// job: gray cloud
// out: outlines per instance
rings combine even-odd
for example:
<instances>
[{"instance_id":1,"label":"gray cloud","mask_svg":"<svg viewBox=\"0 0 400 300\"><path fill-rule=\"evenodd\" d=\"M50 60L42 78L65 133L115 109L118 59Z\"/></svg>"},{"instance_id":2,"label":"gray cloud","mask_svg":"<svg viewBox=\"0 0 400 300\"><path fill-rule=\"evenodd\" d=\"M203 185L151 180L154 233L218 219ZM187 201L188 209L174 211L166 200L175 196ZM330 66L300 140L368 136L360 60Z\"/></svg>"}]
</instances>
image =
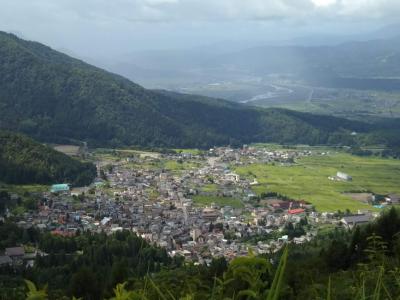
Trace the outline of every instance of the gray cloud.
<instances>
[{"instance_id":1,"label":"gray cloud","mask_svg":"<svg viewBox=\"0 0 400 300\"><path fill-rule=\"evenodd\" d=\"M396 0L261 0L83 0L2 0L2 9L0 13L1 19L8 19L12 17L17 19L35 17L39 17L43 20L53 20L57 18L77 18L92 19L107 22L113 21L117 22L124 21L150 22L181 21L217 21L248 20L293 19L312 18L324 15L339 17L350 17L360 19L394 17L400 8L400 2ZM10 12L17 14L12 16Z\"/></svg>"},{"instance_id":2,"label":"gray cloud","mask_svg":"<svg viewBox=\"0 0 400 300\"><path fill-rule=\"evenodd\" d=\"M0 0L0 30L17 31L28 37L51 45L57 48L66 48L85 56L102 56L137 49L188 46L218 41L225 39L244 39L267 38L271 40L294 35L300 35L310 31L319 31L329 26L337 30L349 23L391 22L397 21L400 10L400 1L396 0Z\"/></svg>"}]
</instances>

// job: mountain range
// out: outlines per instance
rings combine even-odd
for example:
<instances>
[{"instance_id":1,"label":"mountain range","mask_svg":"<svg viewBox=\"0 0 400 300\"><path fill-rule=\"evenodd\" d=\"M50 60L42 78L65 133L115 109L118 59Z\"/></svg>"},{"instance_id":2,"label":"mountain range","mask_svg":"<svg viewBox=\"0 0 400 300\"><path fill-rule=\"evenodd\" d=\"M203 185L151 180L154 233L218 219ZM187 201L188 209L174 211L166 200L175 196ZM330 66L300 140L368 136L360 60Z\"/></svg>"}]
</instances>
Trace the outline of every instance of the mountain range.
<instances>
[{"instance_id":1,"label":"mountain range","mask_svg":"<svg viewBox=\"0 0 400 300\"><path fill-rule=\"evenodd\" d=\"M263 45L238 49L225 49L225 51L203 51L196 49L139 52L119 58L115 58L116 63L107 65L108 69L149 86L170 87L183 87L189 84L227 81L249 77L267 77L271 75L297 80L301 80L307 85L340 88L371 89L384 90L400 90L400 32L394 25L385 28L372 34L333 44L327 41L323 44L312 45L303 43ZM160 76L160 74L170 74L169 77Z\"/></svg>"},{"instance_id":2,"label":"mountain range","mask_svg":"<svg viewBox=\"0 0 400 300\"><path fill-rule=\"evenodd\" d=\"M320 144L351 144L357 142L351 132L358 131L357 140L363 140L377 129L377 125L326 116L322 116L279 109L259 109L217 99L146 89L120 76L103 70L68 56L39 43L23 40L14 35L0 32L0 128L24 133L43 142L64 143L76 143L87 141L90 146L128 146L133 145L145 147L195 147L204 148L216 145L239 145L244 143L261 142Z\"/></svg>"}]
</instances>

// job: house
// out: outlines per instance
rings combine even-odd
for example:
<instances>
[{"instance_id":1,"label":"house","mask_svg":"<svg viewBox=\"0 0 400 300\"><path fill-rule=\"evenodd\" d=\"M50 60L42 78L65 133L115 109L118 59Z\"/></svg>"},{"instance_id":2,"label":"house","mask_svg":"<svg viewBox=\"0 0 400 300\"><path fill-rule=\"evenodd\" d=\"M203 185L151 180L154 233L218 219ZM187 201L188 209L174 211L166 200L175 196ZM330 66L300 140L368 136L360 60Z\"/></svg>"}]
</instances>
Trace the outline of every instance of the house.
<instances>
[{"instance_id":1,"label":"house","mask_svg":"<svg viewBox=\"0 0 400 300\"><path fill-rule=\"evenodd\" d=\"M7 266L11 266L13 262L11 258L10 257L6 255L2 255L1 257L0 255L0 267Z\"/></svg>"},{"instance_id":2,"label":"house","mask_svg":"<svg viewBox=\"0 0 400 300\"><path fill-rule=\"evenodd\" d=\"M25 251L23 247L12 247L10 248L6 248L5 251L5 255L9 257L12 260L13 264L22 264L25 255Z\"/></svg>"},{"instance_id":3,"label":"house","mask_svg":"<svg viewBox=\"0 0 400 300\"><path fill-rule=\"evenodd\" d=\"M79 188L75 188L71 190L71 196L76 196L83 195L87 193L88 193L89 189L88 187L83 187Z\"/></svg>"},{"instance_id":4,"label":"house","mask_svg":"<svg viewBox=\"0 0 400 300\"><path fill-rule=\"evenodd\" d=\"M53 184L51 187L50 191L53 193L68 192L69 192L70 188L68 184Z\"/></svg>"},{"instance_id":5,"label":"house","mask_svg":"<svg viewBox=\"0 0 400 300\"><path fill-rule=\"evenodd\" d=\"M373 216L364 214L359 214L361 215L346 216L341 219L342 224L351 229L352 228L358 225L366 224L366 223L370 222L373 218Z\"/></svg>"},{"instance_id":6,"label":"house","mask_svg":"<svg viewBox=\"0 0 400 300\"><path fill-rule=\"evenodd\" d=\"M272 198L268 198L264 200L261 200L261 202L269 207L274 210L280 209L285 210L289 208L290 206L290 202L284 200Z\"/></svg>"},{"instance_id":7,"label":"house","mask_svg":"<svg viewBox=\"0 0 400 300\"><path fill-rule=\"evenodd\" d=\"M191 236L193 241L197 241L201 235L202 234L201 230L197 229L199 228L195 228L191 230L190 233Z\"/></svg>"},{"instance_id":8,"label":"house","mask_svg":"<svg viewBox=\"0 0 400 300\"><path fill-rule=\"evenodd\" d=\"M225 174L225 176L226 180L234 182L239 182L240 178L241 177L237 174L233 173L227 173L229 174Z\"/></svg>"},{"instance_id":9,"label":"house","mask_svg":"<svg viewBox=\"0 0 400 300\"><path fill-rule=\"evenodd\" d=\"M219 214L215 209L209 208L204 208L202 212L202 218L206 219L204 220L214 221L218 218Z\"/></svg>"},{"instance_id":10,"label":"house","mask_svg":"<svg viewBox=\"0 0 400 300\"><path fill-rule=\"evenodd\" d=\"M296 208L298 209L292 209L288 210L288 213L293 215L297 214L301 214L305 212L305 210L301 208Z\"/></svg>"},{"instance_id":11,"label":"house","mask_svg":"<svg viewBox=\"0 0 400 300\"><path fill-rule=\"evenodd\" d=\"M392 204L400 204L400 195L393 194L389 194L389 195L385 197L385 201Z\"/></svg>"},{"instance_id":12,"label":"house","mask_svg":"<svg viewBox=\"0 0 400 300\"><path fill-rule=\"evenodd\" d=\"M351 179L353 178L349 175L345 173L341 172L337 172L336 178L337 176L338 180L349 181L353 180Z\"/></svg>"},{"instance_id":13,"label":"house","mask_svg":"<svg viewBox=\"0 0 400 300\"><path fill-rule=\"evenodd\" d=\"M25 251L23 247L12 247L10 248L6 248L5 250L5 254L11 258L23 258L25 254Z\"/></svg>"}]
</instances>

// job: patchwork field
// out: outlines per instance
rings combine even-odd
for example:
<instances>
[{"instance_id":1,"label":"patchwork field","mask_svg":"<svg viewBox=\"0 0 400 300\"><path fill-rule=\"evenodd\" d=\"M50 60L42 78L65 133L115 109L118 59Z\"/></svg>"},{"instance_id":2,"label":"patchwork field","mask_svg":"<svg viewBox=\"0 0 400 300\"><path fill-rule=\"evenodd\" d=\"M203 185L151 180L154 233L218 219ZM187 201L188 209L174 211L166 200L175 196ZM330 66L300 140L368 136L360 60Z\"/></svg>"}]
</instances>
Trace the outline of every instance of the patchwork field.
<instances>
[{"instance_id":1,"label":"patchwork field","mask_svg":"<svg viewBox=\"0 0 400 300\"><path fill-rule=\"evenodd\" d=\"M80 147L75 145L57 145L53 147L56 150L70 156L77 156L79 153Z\"/></svg>"},{"instance_id":2,"label":"patchwork field","mask_svg":"<svg viewBox=\"0 0 400 300\"><path fill-rule=\"evenodd\" d=\"M164 162L163 167L168 170L175 172L183 171L186 170L190 170L199 167L199 164L194 162L185 162L187 161L181 162L179 164L179 162L172 160L168 160Z\"/></svg>"},{"instance_id":3,"label":"patchwork field","mask_svg":"<svg viewBox=\"0 0 400 300\"><path fill-rule=\"evenodd\" d=\"M221 206L231 206L235 208L240 208L244 206L240 200L240 199L229 197L210 196L204 195L197 195L193 197L193 200L196 205L203 206L208 206L214 203Z\"/></svg>"},{"instance_id":4,"label":"patchwork field","mask_svg":"<svg viewBox=\"0 0 400 300\"><path fill-rule=\"evenodd\" d=\"M343 193L354 192L369 191L377 194L400 193L400 160L389 159L385 159L374 157L360 157L342 153L329 154L331 155L305 157L298 160L295 165L289 166L284 166L268 164L257 164L236 168L236 172L242 176L252 178L256 177L260 184L252 189L258 194L265 192L277 192L296 199L303 199L312 203L320 211L333 211L349 209L353 211L359 209L367 208L371 209L371 206L353 199ZM353 180L348 182L328 180L328 176L335 176L338 171L346 173L353 177Z\"/></svg>"},{"instance_id":5,"label":"patchwork field","mask_svg":"<svg viewBox=\"0 0 400 300\"><path fill-rule=\"evenodd\" d=\"M20 185L6 184L0 182L0 191L7 191L11 193L14 193L23 195L26 193L39 193L43 192L48 191L50 187L46 185L33 184L29 185L29 184L24 185Z\"/></svg>"}]
</instances>

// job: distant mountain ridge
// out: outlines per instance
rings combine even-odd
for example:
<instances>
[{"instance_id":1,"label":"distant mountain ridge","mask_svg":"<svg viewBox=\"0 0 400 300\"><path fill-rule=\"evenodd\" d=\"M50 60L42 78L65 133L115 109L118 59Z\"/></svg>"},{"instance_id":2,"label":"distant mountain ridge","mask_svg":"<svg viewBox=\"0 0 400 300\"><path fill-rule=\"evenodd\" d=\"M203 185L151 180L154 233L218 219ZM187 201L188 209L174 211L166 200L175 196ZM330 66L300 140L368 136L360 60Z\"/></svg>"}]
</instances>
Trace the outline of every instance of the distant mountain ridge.
<instances>
[{"instance_id":1,"label":"distant mountain ridge","mask_svg":"<svg viewBox=\"0 0 400 300\"><path fill-rule=\"evenodd\" d=\"M257 109L220 100L161 91L148 90L120 76L110 73L58 52L39 43L22 40L12 34L0 33L0 124L0 128L23 132L41 141L54 142L88 141L91 146L111 146L134 145L150 147L197 147L204 148L216 145L237 145L254 142L299 143L313 144L344 143L351 143L350 131L367 132L372 129L370 125L338 118L293 112L281 109Z\"/></svg>"},{"instance_id":2,"label":"distant mountain ridge","mask_svg":"<svg viewBox=\"0 0 400 300\"><path fill-rule=\"evenodd\" d=\"M303 81L307 84L317 86L351 88L359 89L400 90L400 30L393 25L363 36L354 36L354 40L339 43L311 45L300 44L274 45L266 45L236 50L227 50L223 53L217 51L204 53L196 49L190 50L173 51L140 53L135 56L122 58L120 62L110 66L111 70L150 86L182 87L200 82L205 83L226 81L249 77L267 77L272 74ZM171 79L159 76L159 74L171 73ZM167 55L173 57L172 62L165 63ZM376 80L360 82L361 79Z\"/></svg>"},{"instance_id":3,"label":"distant mountain ridge","mask_svg":"<svg viewBox=\"0 0 400 300\"><path fill-rule=\"evenodd\" d=\"M214 58L212 65L230 65L236 68L260 74L264 73L288 73L312 76L312 72L317 72L317 76L321 74L342 77L400 77L400 35L389 39L378 39L367 41L360 41L348 42L333 46L316 46L312 47L298 46L266 46L247 49L227 55Z\"/></svg>"}]
</instances>

